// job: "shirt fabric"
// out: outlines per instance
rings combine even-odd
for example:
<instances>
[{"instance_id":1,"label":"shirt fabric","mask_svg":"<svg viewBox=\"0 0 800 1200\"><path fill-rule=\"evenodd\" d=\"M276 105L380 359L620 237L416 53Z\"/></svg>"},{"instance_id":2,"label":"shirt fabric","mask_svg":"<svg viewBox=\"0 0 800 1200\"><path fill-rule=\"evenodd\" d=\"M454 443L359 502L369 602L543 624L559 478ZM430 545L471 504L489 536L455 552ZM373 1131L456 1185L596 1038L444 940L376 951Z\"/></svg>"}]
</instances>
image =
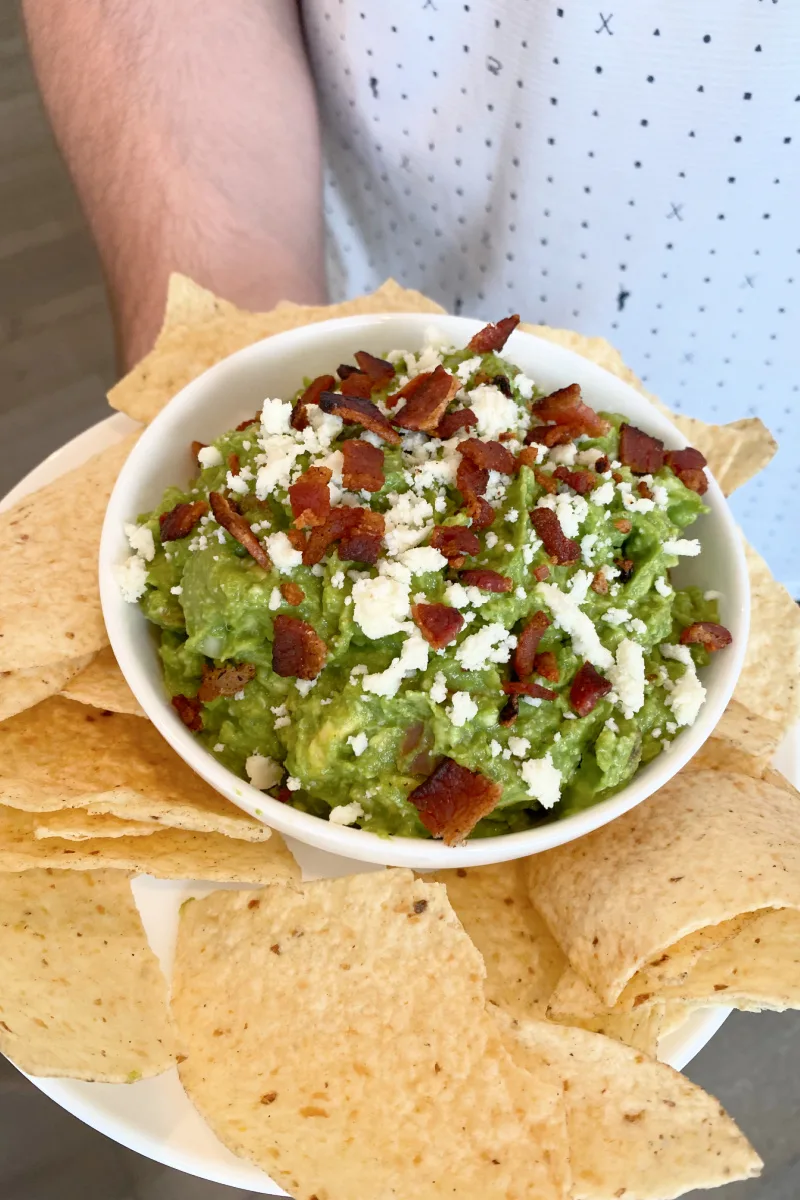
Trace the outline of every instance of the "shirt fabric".
<instances>
[{"instance_id":1,"label":"shirt fabric","mask_svg":"<svg viewBox=\"0 0 800 1200\"><path fill-rule=\"evenodd\" d=\"M781 0L607 0L601 12L594 4L551 0L304 0L303 12L322 113L325 151L325 197L331 293L337 300L372 289L389 275L430 295L450 311L492 320L516 310L524 319L606 336L655 393L674 409L715 423L758 414L782 445L771 465L731 500L736 516L779 578L800 596L800 545L796 498L800 481L800 336L797 323L800 264L800 6Z\"/></svg>"}]
</instances>

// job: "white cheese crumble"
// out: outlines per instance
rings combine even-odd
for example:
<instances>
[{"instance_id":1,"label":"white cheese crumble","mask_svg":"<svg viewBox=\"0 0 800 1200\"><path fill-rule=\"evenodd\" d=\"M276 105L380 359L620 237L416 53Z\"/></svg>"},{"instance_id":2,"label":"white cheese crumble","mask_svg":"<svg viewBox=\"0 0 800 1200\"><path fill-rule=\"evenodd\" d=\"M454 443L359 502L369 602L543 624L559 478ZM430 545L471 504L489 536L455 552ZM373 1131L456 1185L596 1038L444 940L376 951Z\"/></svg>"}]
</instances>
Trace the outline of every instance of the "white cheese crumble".
<instances>
[{"instance_id":1,"label":"white cheese crumble","mask_svg":"<svg viewBox=\"0 0 800 1200\"><path fill-rule=\"evenodd\" d=\"M146 526L140 526L133 523L125 523L124 528L125 535L132 550L148 562L153 560L155 553L155 546L152 531Z\"/></svg>"},{"instance_id":2,"label":"white cheese crumble","mask_svg":"<svg viewBox=\"0 0 800 1200\"><path fill-rule=\"evenodd\" d=\"M295 686L300 695L305 698L317 682L318 677L310 680L300 679L299 678L295 680Z\"/></svg>"},{"instance_id":3,"label":"white cheese crumble","mask_svg":"<svg viewBox=\"0 0 800 1200\"><path fill-rule=\"evenodd\" d=\"M561 592L557 584L539 583L536 592L551 611L554 623L571 637L575 653L580 657L587 658L597 669L606 670L613 664L613 657L606 647L602 644L592 621L586 614L582 612L572 596Z\"/></svg>"},{"instance_id":4,"label":"white cheese crumble","mask_svg":"<svg viewBox=\"0 0 800 1200\"><path fill-rule=\"evenodd\" d=\"M261 415L261 425L264 434L268 435L289 433L291 428L290 421L292 410L292 402L267 398L264 402Z\"/></svg>"},{"instance_id":5,"label":"white cheese crumble","mask_svg":"<svg viewBox=\"0 0 800 1200\"><path fill-rule=\"evenodd\" d=\"M530 759L523 763L520 773L523 780L527 786L528 794L539 802L544 808L549 809L553 808L560 798L561 786L561 775L557 768L553 765L550 751L542 759Z\"/></svg>"},{"instance_id":6,"label":"white cheese crumble","mask_svg":"<svg viewBox=\"0 0 800 1200\"><path fill-rule=\"evenodd\" d=\"M146 590L147 568L144 559L138 554L133 554L122 563L114 566L114 576L123 599L130 603L136 603Z\"/></svg>"},{"instance_id":7,"label":"white cheese crumble","mask_svg":"<svg viewBox=\"0 0 800 1200\"><path fill-rule=\"evenodd\" d=\"M609 480L590 492L590 500L593 505L605 507L611 504L614 498L614 494L615 490L613 482Z\"/></svg>"},{"instance_id":8,"label":"white cheese crumble","mask_svg":"<svg viewBox=\"0 0 800 1200\"><path fill-rule=\"evenodd\" d=\"M291 544L286 533L279 532L269 535L266 539L267 548L271 559L274 565L280 573L291 573L294 569L302 564L302 552L294 548Z\"/></svg>"},{"instance_id":9,"label":"white cheese crumble","mask_svg":"<svg viewBox=\"0 0 800 1200\"><path fill-rule=\"evenodd\" d=\"M531 400L534 386L534 381L520 371L513 379L513 383L516 387L522 399L527 400Z\"/></svg>"},{"instance_id":10,"label":"white cheese crumble","mask_svg":"<svg viewBox=\"0 0 800 1200\"><path fill-rule=\"evenodd\" d=\"M605 457L604 451L597 447L593 447L577 452L575 460L577 464L593 468L599 459Z\"/></svg>"},{"instance_id":11,"label":"white cheese crumble","mask_svg":"<svg viewBox=\"0 0 800 1200\"><path fill-rule=\"evenodd\" d=\"M278 587L273 587L269 599L268 606L271 611L277 610L282 605L282 597Z\"/></svg>"},{"instance_id":12,"label":"white cheese crumble","mask_svg":"<svg viewBox=\"0 0 800 1200\"><path fill-rule=\"evenodd\" d=\"M456 373L463 386L466 385L472 375L479 370L482 360L480 355L472 358L464 360L456 369Z\"/></svg>"},{"instance_id":13,"label":"white cheese crumble","mask_svg":"<svg viewBox=\"0 0 800 1200\"><path fill-rule=\"evenodd\" d=\"M478 437L493 441L498 438L500 433L513 430L519 427L524 416L514 399L506 396L496 387L490 384L482 384L468 392L469 406L476 415Z\"/></svg>"},{"instance_id":14,"label":"white cheese crumble","mask_svg":"<svg viewBox=\"0 0 800 1200\"><path fill-rule=\"evenodd\" d=\"M174 595L181 595L183 591L182 585L177 585L170 588L170 593Z\"/></svg>"},{"instance_id":15,"label":"white cheese crumble","mask_svg":"<svg viewBox=\"0 0 800 1200\"><path fill-rule=\"evenodd\" d=\"M515 508L511 508L513 509L509 509L505 515L505 521L512 524L516 523L519 519L519 511Z\"/></svg>"},{"instance_id":16,"label":"white cheese crumble","mask_svg":"<svg viewBox=\"0 0 800 1200\"><path fill-rule=\"evenodd\" d=\"M663 657L682 663L684 667L684 674L674 682L667 700L667 705L672 711L678 726L692 726L706 697L706 690L697 676L694 661L688 646L668 644L661 644L660 649ZM672 732L669 721L666 725L668 732Z\"/></svg>"},{"instance_id":17,"label":"white cheese crumble","mask_svg":"<svg viewBox=\"0 0 800 1200\"><path fill-rule=\"evenodd\" d=\"M391 492L388 497L389 507L385 514L385 531L384 538L389 555L396 556L411 548L419 545L426 537L432 528L433 508L429 501L410 492L400 494Z\"/></svg>"},{"instance_id":18,"label":"white cheese crumble","mask_svg":"<svg viewBox=\"0 0 800 1200\"><path fill-rule=\"evenodd\" d=\"M482 669L490 663L504 663L508 661L512 650L516 645L517 638L508 632L501 624L494 622L484 626L475 633L468 636L455 651L456 659L465 670Z\"/></svg>"},{"instance_id":19,"label":"white cheese crumble","mask_svg":"<svg viewBox=\"0 0 800 1200\"><path fill-rule=\"evenodd\" d=\"M704 597L703 597L705 601L717 601L723 599L723 595L721 592L714 590L708 590L704 592Z\"/></svg>"},{"instance_id":20,"label":"white cheese crumble","mask_svg":"<svg viewBox=\"0 0 800 1200\"><path fill-rule=\"evenodd\" d=\"M645 667L643 651L639 644L628 638L624 638L617 647L615 664L608 669L608 676L619 697L619 702L625 716L629 718L643 707L645 696Z\"/></svg>"},{"instance_id":21,"label":"white cheese crumble","mask_svg":"<svg viewBox=\"0 0 800 1200\"><path fill-rule=\"evenodd\" d=\"M582 560L586 566L593 566L593 558L595 549L598 539L599 534L585 534L580 542Z\"/></svg>"},{"instance_id":22,"label":"white cheese crumble","mask_svg":"<svg viewBox=\"0 0 800 1200\"><path fill-rule=\"evenodd\" d=\"M606 721L604 727L614 734L619 734L619 727L616 721L610 716Z\"/></svg>"},{"instance_id":23,"label":"white cheese crumble","mask_svg":"<svg viewBox=\"0 0 800 1200\"><path fill-rule=\"evenodd\" d=\"M402 565L408 568L413 575L417 575L432 571L442 571L448 566L448 559L435 548L430 546L411 548L403 553L399 559Z\"/></svg>"},{"instance_id":24,"label":"white cheese crumble","mask_svg":"<svg viewBox=\"0 0 800 1200\"><path fill-rule=\"evenodd\" d=\"M478 707L468 692L459 691L453 693L451 706L446 711L451 723L457 727L461 727L477 715Z\"/></svg>"},{"instance_id":25,"label":"white cheese crumble","mask_svg":"<svg viewBox=\"0 0 800 1200\"><path fill-rule=\"evenodd\" d=\"M500 743L494 739L490 741L489 747L492 758L495 758L501 753L502 747Z\"/></svg>"},{"instance_id":26,"label":"white cheese crumble","mask_svg":"<svg viewBox=\"0 0 800 1200\"><path fill-rule=\"evenodd\" d=\"M430 699L438 704L443 704L447 698L446 678L443 672L437 672L434 677L434 681L429 690Z\"/></svg>"},{"instance_id":27,"label":"white cheese crumble","mask_svg":"<svg viewBox=\"0 0 800 1200\"><path fill-rule=\"evenodd\" d=\"M571 538L577 537L581 525L586 518L589 510L587 501L582 496L575 494L562 493L557 495L545 495L537 501L536 507L549 509L555 511L562 529L566 537Z\"/></svg>"},{"instance_id":28,"label":"white cheese crumble","mask_svg":"<svg viewBox=\"0 0 800 1200\"><path fill-rule=\"evenodd\" d=\"M260 790L265 790L278 784L283 774L283 769L281 765L270 757L255 753L247 758L245 764L246 773L251 784ZM215 750L224 749L221 745L215 746Z\"/></svg>"},{"instance_id":29,"label":"white cheese crumble","mask_svg":"<svg viewBox=\"0 0 800 1200\"><path fill-rule=\"evenodd\" d=\"M384 697L393 697L397 692L405 676L426 669L428 663L429 647L421 635L416 631L405 639L399 656L382 672L363 676L363 690Z\"/></svg>"},{"instance_id":30,"label":"white cheese crumble","mask_svg":"<svg viewBox=\"0 0 800 1200\"><path fill-rule=\"evenodd\" d=\"M226 485L228 489L239 495L243 495L249 493L249 486L247 482L241 474L234 474L229 470L226 476Z\"/></svg>"},{"instance_id":31,"label":"white cheese crumble","mask_svg":"<svg viewBox=\"0 0 800 1200\"><path fill-rule=\"evenodd\" d=\"M201 467L206 468L215 467L221 465L223 460L222 455L218 448L212 445L201 448L198 452L197 457Z\"/></svg>"},{"instance_id":32,"label":"white cheese crumble","mask_svg":"<svg viewBox=\"0 0 800 1200\"><path fill-rule=\"evenodd\" d=\"M363 808L356 800L346 805L334 806L330 811L328 818L329 823L347 826L354 824L365 815Z\"/></svg>"},{"instance_id":33,"label":"white cheese crumble","mask_svg":"<svg viewBox=\"0 0 800 1200\"><path fill-rule=\"evenodd\" d=\"M498 535L494 532L490 530L485 534L485 544L488 549L492 549L498 544Z\"/></svg>"},{"instance_id":34,"label":"white cheese crumble","mask_svg":"<svg viewBox=\"0 0 800 1200\"><path fill-rule=\"evenodd\" d=\"M666 598L670 597L673 593L673 589L668 583L665 577L659 575L654 582L654 587L657 593Z\"/></svg>"},{"instance_id":35,"label":"white cheese crumble","mask_svg":"<svg viewBox=\"0 0 800 1200\"><path fill-rule=\"evenodd\" d=\"M530 748L530 742L528 738L524 737L511 736L508 740L508 746L514 756L520 758L525 758Z\"/></svg>"},{"instance_id":36,"label":"white cheese crumble","mask_svg":"<svg viewBox=\"0 0 800 1200\"><path fill-rule=\"evenodd\" d=\"M549 452L549 460L559 465L565 465L569 467L575 464L577 453L577 447L573 441L562 445L553 446Z\"/></svg>"},{"instance_id":37,"label":"white cheese crumble","mask_svg":"<svg viewBox=\"0 0 800 1200\"><path fill-rule=\"evenodd\" d=\"M351 746L355 757L360 757L368 747L369 740L366 734L362 731L355 735L348 736L347 740L347 744Z\"/></svg>"},{"instance_id":38,"label":"white cheese crumble","mask_svg":"<svg viewBox=\"0 0 800 1200\"><path fill-rule=\"evenodd\" d=\"M355 621L369 639L377 639L403 631L407 627L404 623L410 614L409 583L384 575L362 579L354 584L352 591Z\"/></svg>"},{"instance_id":39,"label":"white cheese crumble","mask_svg":"<svg viewBox=\"0 0 800 1200\"><path fill-rule=\"evenodd\" d=\"M615 627L625 624L631 620L630 614L627 610L618 608L611 607L603 614L602 619L609 624Z\"/></svg>"},{"instance_id":40,"label":"white cheese crumble","mask_svg":"<svg viewBox=\"0 0 800 1200\"><path fill-rule=\"evenodd\" d=\"M663 549L665 553L680 556L685 556L692 557L701 554L701 548L699 540L695 539L676 539L674 540L669 540L663 543Z\"/></svg>"}]
</instances>

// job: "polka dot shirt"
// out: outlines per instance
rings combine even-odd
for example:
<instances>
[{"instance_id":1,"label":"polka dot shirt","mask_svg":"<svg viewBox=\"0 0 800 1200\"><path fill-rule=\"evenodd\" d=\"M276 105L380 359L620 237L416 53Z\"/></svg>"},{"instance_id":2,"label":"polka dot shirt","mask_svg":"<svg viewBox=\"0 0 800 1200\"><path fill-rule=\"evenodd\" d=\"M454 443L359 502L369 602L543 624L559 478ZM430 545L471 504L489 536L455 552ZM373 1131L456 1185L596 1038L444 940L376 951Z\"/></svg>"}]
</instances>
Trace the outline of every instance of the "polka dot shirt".
<instances>
[{"instance_id":1,"label":"polka dot shirt","mask_svg":"<svg viewBox=\"0 0 800 1200\"><path fill-rule=\"evenodd\" d=\"M777 575L800 596L800 539L791 536L800 477L800 340L796 329L800 288L800 73L800 19L790 0L616 0L603 11L576 0L411 0L402 6L377 0L304 0L303 12L326 139L325 197L331 290L336 299L371 289L389 275L432 296L453 312L493 319L518 309L527 319L608 337L653 390L674 408L717 423L757 414L771 427L782 448L770 467L733 498L736 514Z\"/></svg>"}]
</instances>

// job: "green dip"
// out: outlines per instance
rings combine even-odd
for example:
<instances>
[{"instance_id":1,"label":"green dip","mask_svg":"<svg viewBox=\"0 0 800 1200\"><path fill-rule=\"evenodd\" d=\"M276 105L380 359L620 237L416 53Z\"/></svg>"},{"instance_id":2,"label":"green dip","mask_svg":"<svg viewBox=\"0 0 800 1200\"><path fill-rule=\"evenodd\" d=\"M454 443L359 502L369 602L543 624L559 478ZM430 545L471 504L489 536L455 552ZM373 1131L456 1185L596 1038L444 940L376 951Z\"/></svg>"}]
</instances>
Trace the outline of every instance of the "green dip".
<instances>
[{"instance_id":1,"label":"green dip","mask_svg":"<svg viewBox=\"0 0 800 1200\"><path fill-rule=\"evenodd\" d=\"M667 467L643 478L619 462L620 415L604 413L610 432L538 452L540 464L522 466L511 476L491 472L485 496L496 511L492 525L479 531L480 551L465 568L487 568L511 579L511 590L500 594L461 585L459 571L414 548L428 546L433 526L470 525L454 476L461 458L455 446L469 436L488 441L512 433L502 444L517 456L528 428L541 424L530 410L539 393L519 369L497 355L428 347L420 355L391 351L396 376L370 398L391 417L384 400L415 375L441 364L463 384L449 411L469 406L479 423L446 441L413 431L397 447L311 404L306 431L289 428L290 403L266 400L263 421L222 435L200 454L201 470L187 491L170 487L157 509L126 529L135 555L119 569L122 590L158 628L166 688L171 697L195 698L205 668L250 664L256 674L236 692L196 705L199 740L231 771L303 811L382 834L430 837L408 796L445 756L503 786L499 802L471 833L481 837L509 833L589 807L621 788L695 719L705 693L694 671L709 658L702 645L677 646L682 630L697 622L717 622L717 599L694 588L674 590L668 578L681 553L697 553L697 543L683 540L683 531L706 509L700 496ZM376 565L340 560L334 543L316 566L304 566L285 536L294 521L286 489L310 464L332 468L332 500L372 508L386 518L385 544ZM555 655L559 680L532 678L556 693L555 699L521 698L513 725L500 725L515 637L537 610L551 619L537 649ZM231 498L271 557L267 571L208 513L182 538L161 542L159 517L183 502L206 501L212 491ZM273 622L281 613L307 622L327 646L327 663L313 682L278 675L273 668ZM340 446L360 436L383 449L385 482L377 493L343 494ZM422 602L455 605L466 620L455 641L438 651L426 646L408 608ZM589 643L613 689L584 717L570 706L570 685L587 654L586 623L590 622ZM529 514L539 505L553 507L564 533L581 545L580 561L556 566L534 531ZM584 498L563 481L553 496L540 481L555 469L590 470L599 453L610 461ZM289 582L303 590L300 605L289 605L279 589ZM230 455L238 456L239 475L229 472ZM543 583L532 572L548 567Z\"/></svg>"}]
</instances>

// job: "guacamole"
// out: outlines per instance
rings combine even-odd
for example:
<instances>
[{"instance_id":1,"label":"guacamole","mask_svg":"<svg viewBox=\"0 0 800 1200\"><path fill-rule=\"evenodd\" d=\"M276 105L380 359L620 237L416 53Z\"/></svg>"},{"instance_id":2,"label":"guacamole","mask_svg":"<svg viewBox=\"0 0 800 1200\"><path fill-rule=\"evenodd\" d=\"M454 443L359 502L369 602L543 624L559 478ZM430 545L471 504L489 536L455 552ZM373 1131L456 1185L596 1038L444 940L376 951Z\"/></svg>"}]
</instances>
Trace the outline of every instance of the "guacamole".
<instances>
[{"instance_id":1,"label":"guacamole","mask_svg":"<svg viewBox=\"0 0 800 1200\"><path fill-rule=\"evenodd\" d=\"M215 757L236 774L298 809L384 835L482 837L514 832L591 806L619 789L695 720L706 694L696 672L729 637L718 621L716 595L672 587L669 569L701 547L683 533L705 509L703 459L696 450L673 453L614 413L594 413L575 384L548 396L500 353L514 318L480 332L463 350L444 346L434 333L420 354L392 349L383 360L361 352L328 376L306 381L293 399L268 398L259 413L207 446L192 445L199 470L188 489L168 488L159 507L125 528L134 554L118 569L122 591L158 629L166 688L180 716ZM459 809L459 819L448 824L447 807Z\"/></svg>"}]
</instances>

